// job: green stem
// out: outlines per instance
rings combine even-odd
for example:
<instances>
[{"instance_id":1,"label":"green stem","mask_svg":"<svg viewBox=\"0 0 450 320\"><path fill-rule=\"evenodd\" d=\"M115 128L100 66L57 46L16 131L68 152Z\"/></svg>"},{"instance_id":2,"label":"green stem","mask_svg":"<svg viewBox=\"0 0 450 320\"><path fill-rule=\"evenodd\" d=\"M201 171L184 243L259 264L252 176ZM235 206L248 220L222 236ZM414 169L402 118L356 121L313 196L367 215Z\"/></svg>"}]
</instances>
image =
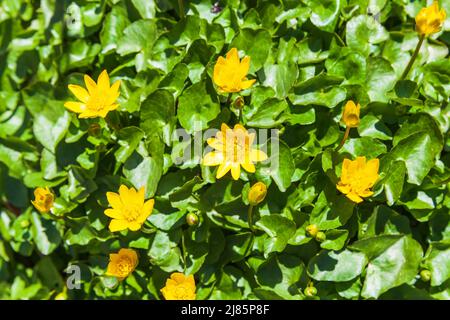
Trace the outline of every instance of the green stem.
<instances>
[{"instance_id":1,"label":"green stem","mask_svg":"<svg viewBox=\"0 0 450 320\"><path fill-rule=\"evenodd\" d=\"M183 263L184 273L186 273L187 263L187 253L185 245L185 240L184 231L183 231L181 236L182 246L182 251Z\"/></svg>"},{"instance_id":2,"label":"green stem","mask_svg":"<svg viewBox=\"0 0 450 320\"><path fill-rule=\"evenodd\" d=\"M255 231L253 227L253 207L254 207L253 205L249 205L248 212L248 222L250 230L254 233Z\"/></svg>"},{"instance_id":3,"label":"green stem","mask_svg":"<svg viewBox=\"0 0 450 320\"><path fill-rule=\"evenodd\" d=\"M335 151L341 150L339 149L343 146L349 135L350 129L351 128L347 126L346 129L343 139L342 139L340 144L339 145L336 149Z\"/></svg>"},{"instance_id":4,"label":"green stem","mask_svg":"<svg viewBox=\"0 0 450 320\"><path fill-rule=\"evenodd\" d=\"M230 105L232 96L232 93L229 93L226 104L229 105Z\"/></svg>"},{"instance_id":5,"label":"green stem","mask_svg":"<svg viewBox=\"0 0 450 320\"><path fill-rule=\"evenodd\" d=\"M183 0L178 0L178 3L180 14L181 19L184 19L185 18L184 5Z\"/></svg>"},{"instance_id":6,"label":"green stem","mask_svg":"<svg viewBox=\"0 0 450 320\"><path fill-rule=\"evenodd\" d=\"M417 57L421 47L424 41L425 37L425 35L421 35L418 42L414 52L409 61L407 66L402 75L400 79L403 80L405 79L409 72L413 64Z\"/></svg>"},{"instance_id":7,"label":"green stem","mask_svg":"<svg viewBox=\"0 0 450 320\"><path fill-rule=\"evenodd\" d=\"M345 42L344 42L337 32L334 32L334 35L340 44L344 47L346 46Z\"/></svg>"},{"instance_id":8,"label":"green stem","mask_svg":"<svg viewBox=\"0 0 450 320\"><path fill-rule=\"evenodd\" d=\"M243 122L242 115L243 117L242 112L242 108L239 108L239 123L243 123Z\"/></svg>"},{"instance_id":9,"label":"green stem","mask_svg":"<svg viewBox=\"0 0 450 320\"><path fill-rule=\"evenodd\" d=\"M155 233L156 231L156 229L150 229L146 227L144 226L146 225L142 225L140 230L144 233L149 234Z\"/></svg>"}]
</instances>

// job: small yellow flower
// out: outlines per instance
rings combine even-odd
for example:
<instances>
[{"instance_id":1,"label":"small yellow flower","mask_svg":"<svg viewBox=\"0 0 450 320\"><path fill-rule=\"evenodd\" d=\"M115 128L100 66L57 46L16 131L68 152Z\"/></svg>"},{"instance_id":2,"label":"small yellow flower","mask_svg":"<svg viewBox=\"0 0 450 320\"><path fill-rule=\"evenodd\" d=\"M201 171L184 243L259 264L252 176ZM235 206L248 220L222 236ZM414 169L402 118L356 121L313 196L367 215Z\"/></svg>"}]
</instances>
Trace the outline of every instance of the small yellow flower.
<instances>
[{"instance_id":1,"label":"small yellow flower","mask_svg":"<svg viewBox=\"0 0 450 320\"><path fill-rule=\"evenodd\" d=\"M250 189L248 195L248 199L249 203L253 206L255 206L262 202L266 196L267 192L267 187L264 183L260 182L256 182Z\"/></svg>"},{"instance_id":2,"label":"small yellow flower","mask_svg":"<svg viewBox=\"0 0 450 320\"><path fill-rule=\"evenodd\" d=\"M153 210L154 199L151 199L145 202L144 194L145 194L143 186L138 192L133 188L128 189L125 185L121 185L119 189L119 193L109 192L106 194L108 201L112 208L106 209L104 212L106 216L113 218L109 225L109 230L112 232L128 229L135 231L139 230Z\"/></svg>"},{"instance_id":3,"label":"small yellow flower","mask_svg":"<svg viewBox=\"0 0 450 320\"><path fill-rule=\"evenodd\" d=\"M118 253L114 253L109 255L109 262L106 273L108 276L112 276L116 277L121 281L134 271L138 263L138 258L137 254L134 250L122 248Z\"/></svg>"},{"instance_id":4,"label":"small yellow flower","mask_svg":"<svg viewBox=\"0 0 450 320\"><path fill-rule=\"evenodd\" d=\"M419 34L424 36L428 36L434 33L439 32L446 18L446 13L444 9L439 10L438 1L434 1L432 5L426 8L422 8L415 18L416 24L416 29Z\"/></svg>"},{"instance_id":5,"label":"small yellow flower","mask_svg":"<svg viewBox=\"0 0 450 320\"><path fill-rule=\"evenodd\" d=\"M166 280L166 286L160 290L166 300L196 300L196 292L195 294L196 288L195 281L193 275L186 276L181 273L176 272L171 274L170 278Z\"/></svg>"},{"instance_id":6,"label":"small yellow flower","mask_svg":"<svg viewBox=\"0 0 450 320\"><path fill-rule=\"evenodd\" d=\"M358 126L360 122L360 103L356 104L351 100L349 100L346 104L344 108L341 120L346 126L346 127L351 128L358 127Z\"/></svg>"},{"instance_id":7,"label":"small yellow flower","mask_svg":"<svg viewBox=\"0 0 450 320\"><path fill-rule=\"evenodd\" d=\"M246 56L240 61L237 49L233 48L226 54L226 58L219 57L214 67L213 79L215 84L219 87L219 91L229 93L237 92L249 88L257 80L253 79L248 81L246 77L250 66L250 57Z\"/></svg>"},{"instance_id":8,"label":"small yellow flower","mask_svg":"<svg viewBox=\"0 0 450 320\"><path fill-rule=\"evenodd\" d=\"M364 198L373 195L373 193L370 189L378 179L379 159L373 159L366 162L366 157L357 157L356 160L352 161L348 159L344 159L342 167L341 178L337 185L337 189L347 196L351 201L358 203L362 202Z\"/></svg>"},{"instance_id":9,"label":"small yellow flower","mask_svg":"<svg viewBox=\"0 0 450 320\"><path fill-rule=\"evenodd\" d=\"M48 187L45 188L39 187L34 190L35 201L31 201L34 206L38 211L42 213L46 213L50 211L50 210L53 206L54 202L54 196L51 192Z\"/></svg>"},{"instance_id":10,"label":"small yellow flower","mask_svg":"<svg viewBox=\"0 0 450 320\"><path fill-rule=\"evenodd\" d=\"M84 79L87 90L81 86L70 84L67 88L82 102L75 102L71 101L64 104L67 109L74 112L79 113L79 118L85 118L106 117L108 112L114 110L119 106L116 101L120 94L119 90L120 84L120 80L117 81L110 87L110 80L107 72L105 69L98 77L97 83L89 76L85 74Z\"/></svg>"},{"instance_id":11,"label":"small yellow flower","mask_svg":"<svg viewBox=\"0 0 450 320\"><path fill-rule=\"evenodd\" d=\"M238 180L240 176L240 168L241 166L247 171L251 173L255 172L254 162L263 161L269 157L261 150L251 148L255 138L255 133L249 133L241 124L236 124L233 129L229 128L224 122L221 127L221 131L217 132L215 138L209 138L207 142L215 151L210 152L204 156L202 163L206 166L219 166L216 177L218 179L224 176L230 169L233 179Z\"/></svg>"}]
</instances>

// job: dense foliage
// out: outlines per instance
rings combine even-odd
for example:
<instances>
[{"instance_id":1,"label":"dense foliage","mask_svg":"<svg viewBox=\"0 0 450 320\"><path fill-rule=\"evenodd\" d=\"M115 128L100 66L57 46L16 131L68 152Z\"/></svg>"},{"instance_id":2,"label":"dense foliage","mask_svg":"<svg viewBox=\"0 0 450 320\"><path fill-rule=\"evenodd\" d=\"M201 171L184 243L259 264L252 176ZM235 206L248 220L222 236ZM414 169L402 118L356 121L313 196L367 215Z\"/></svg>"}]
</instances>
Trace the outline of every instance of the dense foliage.
<instances>
[{"instance_id":1,"label":"dense foliage","mask_svg":"<svg viewBox=\"0 0 450 320\"><path fill-rule=\"evenodd\" d=\"M264 0L184 1L184 14L176 0L0 0L0 298L25 299L68 299L108 298L163 299L160 291L173 271L195 276L197 299L450 299L450 158L449 153L450 25L448 17L441 31L426 38L408 76L400 80L419 40L414 21L419 10L432 2L421 0ZM232 128L239 120L239 106L243 101L242 122L246 128L279 129L278 168L258 162L255 173L241 172L240 179L234 180L229 173L216 180L216 167L201 165L199 156L180 163L175 160L192 146L173 137L176 128L183 128L190 134L226 123ZM112 81L121 80L119 107L105 118L82 119L64 107L64 102L75 100L67 85L83 83L84 73L96 79L106 69ZM112 232L107 228L111 220L104 212L108 207L107 192L117 192L121 184L136 188L145 187L145 199L154 199L154 208L143 230ZM379 176L371 196L357 204L337 190L343 160L362 156L380 161ZM212 79L214 66L219 56L224 56L232 48L237 48L242 56L252 57L248 79L257 79L251 88L230 95L219 93ZM135 271L122 281L105 275L110 255L122 248L134 249L140 258ZM360 124L352 130L345 144L337 150L346 129L340 120L345 103L351 99L361 104ZM41 213L32 206L34 188L47 187L56 195L52 214ZM258 180L268 185L267 197L253 209L253 229L248 224L248 190ZM80 266L80 289L66 290L69 266ZM320 239L305 230L311 225L321 232ZM440 1L440 5L450 14L450 1Z\"/></svg>"}]
</instances>

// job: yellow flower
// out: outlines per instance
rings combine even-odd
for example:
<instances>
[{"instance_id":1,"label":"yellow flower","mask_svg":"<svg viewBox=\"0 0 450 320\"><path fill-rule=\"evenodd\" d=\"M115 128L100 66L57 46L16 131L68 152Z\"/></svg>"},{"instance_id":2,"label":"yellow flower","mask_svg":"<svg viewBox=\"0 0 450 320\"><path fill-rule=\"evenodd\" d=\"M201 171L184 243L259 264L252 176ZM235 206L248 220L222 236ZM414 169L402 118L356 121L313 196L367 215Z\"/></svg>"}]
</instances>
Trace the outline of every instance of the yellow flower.
<instances>
[{"instance_id":1,"label":"yellow flower","mask_svg":"<svg viewBox=\"0 0 450 320\"><path fill-rule=\"evenodd\" d=\"M249 191L248 196L249 203L253 206L255 206L262 202L266 196L267 192L267 187L264 183L260 182L257 182L251 187Z\"/></svg>"},{"instance_id":2,"label":"yellow flower","mask_svg":"<svg viewBox=\"0 0 450 320\"><path fill-rule=\"evenodd\" d=\"M360 120L360 106L359 102L357 105L351 100L349 100L346 104L344 108L341 120L345 123L346 127L350 128L354 127L358 127Z\"/></svg>"},{"instance_id":3,"label":"yellow flower","mask_svg":"<svg viewBox=\"0 0 450 320\"><path fill-rule=\"evenodd\" d=\"M416 29L419 34L424 36L428 36L434 33L439 32L446 18L446 13L444 9L439 10L439 6L437 1L434 1L432 5L426 8L422 8L415 18L416 24Z\"/></svg>"},{"instance_id":4,"label":"yellow flower","mask_svg":"<svg viewBox=\"0 0 450 320\"><path fill-rule=\"evenodd\" d=\"M106 216L113 218L109 225L109 230L112 232L128 229L135 231L139 230L153 210L154 199L151 199L145 202L144 193L144 186L138 192L133 188L128 189L125 185L121 185L119 189L119 193L109 192L106 194L108 201L112 208L106 209L104 212Z\"/></svg>"},{"instance_id":5,"label":"yellow flower","mask_svg":"<svg viewBox=\"0 0 450 320\"><path fill-rule=\"evenodd\" d=\"M195 281L193 275L186 276L181 273L176 272L171 274L170 278L166 280L166 286L160 290L166 300L196 300L196 292L195 294L196 288Z\"/></svg>"},{"instance_id":6,"label":"yellow flower","mask_svg":"<svg viewBox=\"0 0 450 320\"><path fill-rule=\"evenodd\" d=\"M130 274L134 271L138 263L138 258L137 254L134 250L122 248L118 253L114 253L109 255L109 262L106 273L108 276L112 276L117 277L120 281L126 278Z\"/></svg>"},{"instance_id":7,"label":"yellow flower","mask_svg":"<svg viewBox=\"0 0 450 320\"><path fill-rule=\"evenodd\" d=\"M255 167L253 162L263 161L267 159L267 155L262 151L251 147L255 138L255 133L249 133L242 125L236 124L232 130L227 125L223 123L221 127L221 131L217 132L215 138L209 138L207 142L215 151L210 152L203 157L203 165L208 166L219 166L216 177L218 179L224 176L227 172L231 170L232 177L236 180L240 178L240 165L247 171L251 173L255 173Z\"/></svg>"},{"instance_id":8,"label":"yellow flower","mask_svg":"<svg viewBox=\"0 0 450 320\"><path fill-rule=\"evenodd\" d=\"M373 193L370 189L378 179L379 159L374 159L370 160L366 163L366 157L357 157L356 160L352 161L348 159L344 159L342 167L341 178L337 185L337 189L347 196L351 201L358 203L362 202L364 198L373 195Z\"/></svg>"},{"instance_id":9,"label":"yellow flower","mask_svg":"<svg viewBox=\"0 0 450 320\"><path fill-rule=\"evenodd\" d=\"M39 187L34 190L35 201L31 201L35 208L42 213L44 213L49 212L52 207L53 207L54 201L54 196L51 192L48 187L45 188Z\"/></svg>"},{"instance_id":10,"label":"yellow flower","mask_svg":"<svg viewBox=\"0 0 450 320\"><path fill-rule=\"evenodd\" d=\"M119 90L120 84L120 80L117 81L110 87L110 80L107 72L105 69L98 78L97 83L90 77L87 75L83 76L87 90L81 86L70 84L67 88L82 102L72 102L74 101L67 102L63 105L69 110L80 114L78 118L85 118L106 117L108 112L114 110L119 106L116 101L120 94Z\"/></svg>"},{"instance_id":11,"label":"yellow flower","mask_svg":"<svg viewBox=\"0 0 450 320\"><path fill-rule=\"evenodd\" d=\"M237 92L248 88L257 80L253 79L248 81L246 77L250 66L250 57L246 56L240 62L237 49L233 47L226 55L226 59L221 56L218 59L214 67L213 81L219 87L219 91L228 93Z\"/></svg>"}]
</instances>

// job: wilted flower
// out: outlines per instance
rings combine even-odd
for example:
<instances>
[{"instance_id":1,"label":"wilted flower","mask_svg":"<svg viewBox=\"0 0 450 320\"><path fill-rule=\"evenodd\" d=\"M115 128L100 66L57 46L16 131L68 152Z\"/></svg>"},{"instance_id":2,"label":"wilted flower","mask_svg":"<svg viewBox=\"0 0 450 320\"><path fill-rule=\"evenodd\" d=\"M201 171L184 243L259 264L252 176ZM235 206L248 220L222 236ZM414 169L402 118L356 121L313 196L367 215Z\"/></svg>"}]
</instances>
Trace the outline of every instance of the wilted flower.
<instances>
[{"instance_id":1,"label":"wilted flower","mask_svg":"<svg viewBox=\"0 0 450 320\"><path fill-rule=\"evenodd\" d=\"M337 189L347 196L351 201L358 203L362 202L364 198L373 195L373 193L370 189L378 179L379 159L373 159L366 162L366 157L357 157L356 160L352 161L348 159L344 159L342 167L341 178L337 185Z\"/></svg>"},{"instance_id":2,"label":"wilted flower","mask_svg":"<svg viewBox=\"0 0 450 320\"><path fill-rule=\"evenodd\" d=\"M233 129L229 128L224 122L221 127L221 131L217 132L215 138L209 138L207 142L215 151L210 152L204 156L202 164L206 166L219 166L216 177L218 179L224 176L227 172L231 170L232 177L236 180L240 178L240 168L241 166L247 171L251 173L255 172L255 167L253 162L263 161L267 159L267 154L260 150L251 148L255 138L255 133L249 133L241 124L236 124Z\"/></svg>"},{"instance_id":3,"label":"wilted flower","mask_svg":"<svg viewBox=\"0 0 450 320\"><path fill-rule=\"evenodd\" d=\"M126 278L130 274L134 271L138 263L138 258L137 254L134 250L122 248L118 253L114 253L109 255L110 260L108 265L106 275L117 277L120 281Z\"/></svg>"},{"instance_id":4,"label":"wilted flower","mask_svg":"<svg viewBox=\"0 0 450 320\"><path fill-rule=\"evenodd\" d=\"M267 187L264 183L260 182L256 182L250 189L248 195L248 199L249 203L253 206L255 206L262 202L266 196L267 192Z\"/></svg>"},{"instance_id":5,"label":"wilted flower","mask_svg":"<svg viewBox=\"0 0 450 320\"><path fill-rule=\"evenodd\" d=\"M34 190L35 201L31 201L34 206L39 212L44 213L49 212L52 207L54 203L54 196L51 192L48 187L42 188L43 187L39 187Z\"/></svg>"},{"instance_id":6,"label":"wilted flower","mask_svg":"<svg viewBox=\"0 0 450 320\"><path fill-rule=\"evenodd\" d=\"M416 29L419 34L424 36L428 36L434 33L439 32L446 18L446 13L444 9L439 10L439 6L437 1L434 1L432 5L428 7L421 9L417 15L415 19L416 23Z\"/></svg>"},{"instance_id":7,"label":"wilted flower","mask_svg":"<svg viewBox=\"0 0 450 320\"><path fill-rule=\"evenodd\" d=\"M160 290L166 300L196 300L196 292L195 294L196 288L195 281L193 275L186 276L181 273L176 272L171 274L170 278L166 280L166 286Z\"/></svg>"},{"instance_id":8,"label":"wilted flower","mask_svg":"<svg viewBox=\"0 0 450 320\"><path fill-rule=\"evenodd\" d=\"M214 67L213 81L219 87L219 91L230 93L237 92L248 88L257 80L253 79L248 81L246 77L250 66L250 57L246 56L240 62L237 49L233 47L227 54L225 59L221 55L218 59Z\"/></svg>"},{"instance_id":9,"label":"wilted flower","mask_svg":"<svg viewBox=\"0 0 450 320\"><path fill-rule=\"evenodd\" d=\"M355 104L355 102L351 100L349 100L346 104L344 108L341 120L348 128L357 127L358 127L360 120L360 104Z\"/></svg>"},{"instance_id":10,"label":"wilted flower","mask_svg":"<svg viewBox=\"0 0 450 320\"><path fill-rule=\"evenodd\" d=\"M75 102L71 101L64 104L65 107L71 111L79 113L79 118L85 118L106 117L108 112L114 110L119 106L116 101L120 94L119 90L120 84L120 80L117 81L110 87L110 80L107 72L105 69L98 78L97 83L90 77L87 75L83 76L87 90L81 86L70 84L67 88L82 102Z\"/></svg>"},{"instance_id":11,"label":"wilted flower","mask_svg":"<svg viewBox=\"0 0 450 320\"><path fill-rule=\"evenodd\" d=\"M108 201L112 208L106 209L104 212L106 216L113 218L109 225L109 230L112 232L128 229L135 231L140 229L147 218L152 213L154 203L154 199L151 199L145 202L144 194L145 194L143 186L138 192L133 188L128 189L125 185L121 185L119 189L119 193L109 192L106 194Z\"/></svg>"}]
</instances>

